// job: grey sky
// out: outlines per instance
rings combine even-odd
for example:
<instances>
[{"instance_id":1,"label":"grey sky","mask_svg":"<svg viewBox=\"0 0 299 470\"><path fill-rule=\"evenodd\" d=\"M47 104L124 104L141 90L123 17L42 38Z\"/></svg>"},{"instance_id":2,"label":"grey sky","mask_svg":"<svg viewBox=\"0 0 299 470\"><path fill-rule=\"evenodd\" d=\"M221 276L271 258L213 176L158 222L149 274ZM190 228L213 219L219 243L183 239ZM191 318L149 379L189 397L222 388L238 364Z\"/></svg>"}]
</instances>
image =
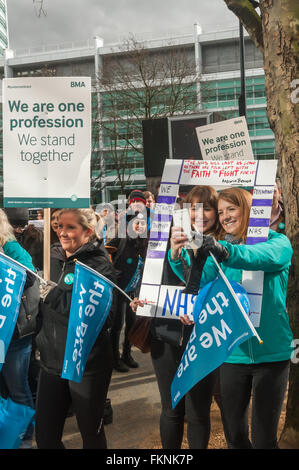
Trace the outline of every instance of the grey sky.
<instances>
[{"instance_id":1,"label":"grey sky","mask_svg":"<svg viewBox=\"0 0 299 470\"><path fill-rule=\"evenodd\" d=\"M45 44L56 44L61 42L92 39L96 35L103 37L105 43L117 42L121 38L127 37L129 33L155 33L172 30L188 30L193 31L193 25L196 21L201 24L204 30L214 30L239 24L236 18L226 7L224 0L44 0L44 8L48 16L41 15L39 19L35 13L33 0L7 0L10 47L15 48L28 47Z\"/></svg>"}]
</instances>

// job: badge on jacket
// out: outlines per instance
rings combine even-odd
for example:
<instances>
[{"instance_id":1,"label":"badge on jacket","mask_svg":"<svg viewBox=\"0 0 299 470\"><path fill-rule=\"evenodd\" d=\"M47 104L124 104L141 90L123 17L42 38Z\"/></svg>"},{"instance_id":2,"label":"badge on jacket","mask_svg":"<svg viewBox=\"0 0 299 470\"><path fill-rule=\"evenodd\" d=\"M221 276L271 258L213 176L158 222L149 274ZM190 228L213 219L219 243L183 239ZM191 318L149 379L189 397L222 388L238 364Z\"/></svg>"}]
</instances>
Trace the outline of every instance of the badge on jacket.
<instances>
[{"instance_id":1,"label":"badge on jacket","mask_svg":"<svg viewBox=\"0 0 299 470\"><path fill-rule=\"evenodd\" d=\"M65 284L69 285L73 284L74 278L74 274L72 273L68 273L64 278L64 280Z\"/></svg>"}]
</instances>

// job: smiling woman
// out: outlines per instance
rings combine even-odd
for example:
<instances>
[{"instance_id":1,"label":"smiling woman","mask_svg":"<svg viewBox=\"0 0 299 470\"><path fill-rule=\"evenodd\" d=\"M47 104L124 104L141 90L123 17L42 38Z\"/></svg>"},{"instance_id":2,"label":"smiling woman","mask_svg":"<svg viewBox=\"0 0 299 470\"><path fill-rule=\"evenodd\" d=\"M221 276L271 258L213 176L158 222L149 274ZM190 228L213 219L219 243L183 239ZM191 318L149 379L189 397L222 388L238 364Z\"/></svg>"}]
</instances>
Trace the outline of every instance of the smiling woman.
<instances>
[{"instance_id":1,"label":"smiling woman","mask_svg":"<svg viewBox=\"0 0 299 470\"><path fill-rule=\"evenodd\" d=\"M94 229L97 223L96 215L92 209L63 209L59 212L57 233L60 241L51 247L51 280L58 284L47 294L41 307L42 321L42 327L36 339L37 346L40 352L40 362L41 370L39 382L36 416L36 439L38 448L64 448L61 441L65 419L71 403L78 422L83 441L83 448L106 448L107 445L103 425L103 416L106 397L112 371L112 353L108 329L110 325L110 320L109 316L97 338L88 357L81 383L77 383L61 378L71 302L76 259L115 282L114 271L107 254L103 248L101 240L97 239Z\"/></svg>"},{"instance_id":2,"label":"smiling woman","mask_svg":"<svg viewBox=\"0 0 299 470\"><path fill-rule=\"evenodd\" d=\"M233 235L236 239L240 239L244 242L246 238L248 226L250 210L252 201L252 195L247 191L240 188L230 188L221 191L218 200L218 214L221 227L219 237L221 239L225 238L225 234Z\"/></svg>"},{"instance_id":3,"label":"smiling woman","mask_svg":"<svg viewBox=\"0 0 299 470\"><path fill-rule=\"evenodd\" d=\"M210 235L204 236L202 245L192 264L200 266L204 263L197 289L205 287L217 277L218 269L210 254L214 255L228 279L232 281L242 282L243 271L263 271L263 295L258 332L264 343L259 344L255 338L251 338L232 350L230 355L220 367L220 377L222 412L223 421L228 447L235 449L253 448L260 449L278 448L277 437L277 428L289 375L290 359L293 352L292 337L286 305L286 295L289 271L292 255L291 245L287 237L270 230L266 242L245 245L252 197L248 191L238 188L229 188L220 192L218 200L218 212L221 229L218 241ZM169 257L170 266L176 275L184 282L183 263L190 263L187 251L182 249L180 258L176 259ZM251 440L248 435L248 408L251 395L252 397ZM185 239L182 235L178 243Z\"/></svg>"},{"instance_id":4,"label":"smiling woman","mask_svg":"<svg viewBox=\"0 0 299 470\"><path fill-rule=\"evenodd\" d=\"M77 214L75 212L66 210L62 210L59 215L59 221L58 223L57 234L60 240L61 245L65 252L67 257L69 257L73 254L83 245L89 242L90 238L93 233L93 229L91 227L85 226L79 223Z\"/></svg>"}]
</instances>

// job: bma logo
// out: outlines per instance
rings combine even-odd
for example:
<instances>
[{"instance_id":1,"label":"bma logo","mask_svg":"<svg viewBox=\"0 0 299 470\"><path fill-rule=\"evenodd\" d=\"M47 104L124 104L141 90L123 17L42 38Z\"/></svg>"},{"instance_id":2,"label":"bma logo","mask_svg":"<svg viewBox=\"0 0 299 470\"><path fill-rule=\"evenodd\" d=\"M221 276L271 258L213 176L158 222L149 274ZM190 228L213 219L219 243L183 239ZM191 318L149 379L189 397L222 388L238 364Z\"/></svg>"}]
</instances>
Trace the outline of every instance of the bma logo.
<instances>
[{"instance_id":1,"label":"bma logo","mask_svg":"<svg viewBox=\"0 0 299 470\"><path fill-rule=\"evenodd\" d=\"M72 87L85 87L85 82L70 81L72 82L70 82L71 86Z\"/></svg>"}]
</instances>

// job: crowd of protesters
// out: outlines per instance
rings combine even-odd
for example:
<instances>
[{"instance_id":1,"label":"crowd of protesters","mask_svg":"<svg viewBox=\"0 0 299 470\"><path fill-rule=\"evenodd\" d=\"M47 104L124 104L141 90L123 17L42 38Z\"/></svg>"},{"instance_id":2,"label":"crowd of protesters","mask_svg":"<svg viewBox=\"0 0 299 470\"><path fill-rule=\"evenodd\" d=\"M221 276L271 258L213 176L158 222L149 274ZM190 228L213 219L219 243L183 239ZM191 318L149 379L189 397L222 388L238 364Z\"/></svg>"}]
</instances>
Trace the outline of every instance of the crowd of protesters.
<instances>
[{"instance_id":1,"label":"crowd of protesters","mask_svg":"<svg viewBox=\"0 0 299 470\"><path fill-rule=\"evenodd\" d=\"M137 306L143 307L139 294L156 197L152 192L134 189L120 208L106 202L89 209L51 209L51 275L47 286L40 289L38 325L24 334L17 324L0 376L1 395L10 397L15 401L35 408L35 435L38 448L63 448L62 437L66 417L73 413L76 417L84 448L107 449L104 426L112 421L112 410L109 398L109 386L113 370L124 374L140 366L133 356L129 333L135 322ZM227 189L218 192L210 186L196 186L180 200L190 206L190 220L194 229L199 219L203 238L202 245L186 249L187 236L181 227L172 226L164 268L162 283L168 285L186 286L186 292L194 293L216 277L217 273L209 255L213 253L230 280L241 281L243 270L264 272L264 292L260 329L264 342L258 349L250 339L234 350L224 364L203 379L189 391L176 407L172 410L170 386L193 328L193 323L187 316L178 321L154 318L151 322L151 357L161 398L160 434L163 449L179 449L182 444L185 422L187 422L187 438L190 449L206 449L210 435L210 411L213 395L219 407L228 448L277 448L277 429L288 381L292 337L286 307L286 290L292 250L289 240L285 235L285 223L280 181L276 180L268 240L255 246L246 246L246 238L252 197L249 191L237 188ZM67 275L74 272L76 260L80 260L118 285L131 298L131 302L116 290L109 315L89 355L82 380L79 384L61 378L72 292L72 285L65 282ZM30 222L27 209L0 209L0 242L2 251L31 270L43 273L43 232L38 223ZM31 448L34 434L34 427L31 421L21 444L21 448ZM25 287L27 291L36 287L37 280L29 273ZM251 441L248 434L248 407L252 395ZM42 219L43 214L39 213L37 219Z\"/></svg>"}]
</instances>

